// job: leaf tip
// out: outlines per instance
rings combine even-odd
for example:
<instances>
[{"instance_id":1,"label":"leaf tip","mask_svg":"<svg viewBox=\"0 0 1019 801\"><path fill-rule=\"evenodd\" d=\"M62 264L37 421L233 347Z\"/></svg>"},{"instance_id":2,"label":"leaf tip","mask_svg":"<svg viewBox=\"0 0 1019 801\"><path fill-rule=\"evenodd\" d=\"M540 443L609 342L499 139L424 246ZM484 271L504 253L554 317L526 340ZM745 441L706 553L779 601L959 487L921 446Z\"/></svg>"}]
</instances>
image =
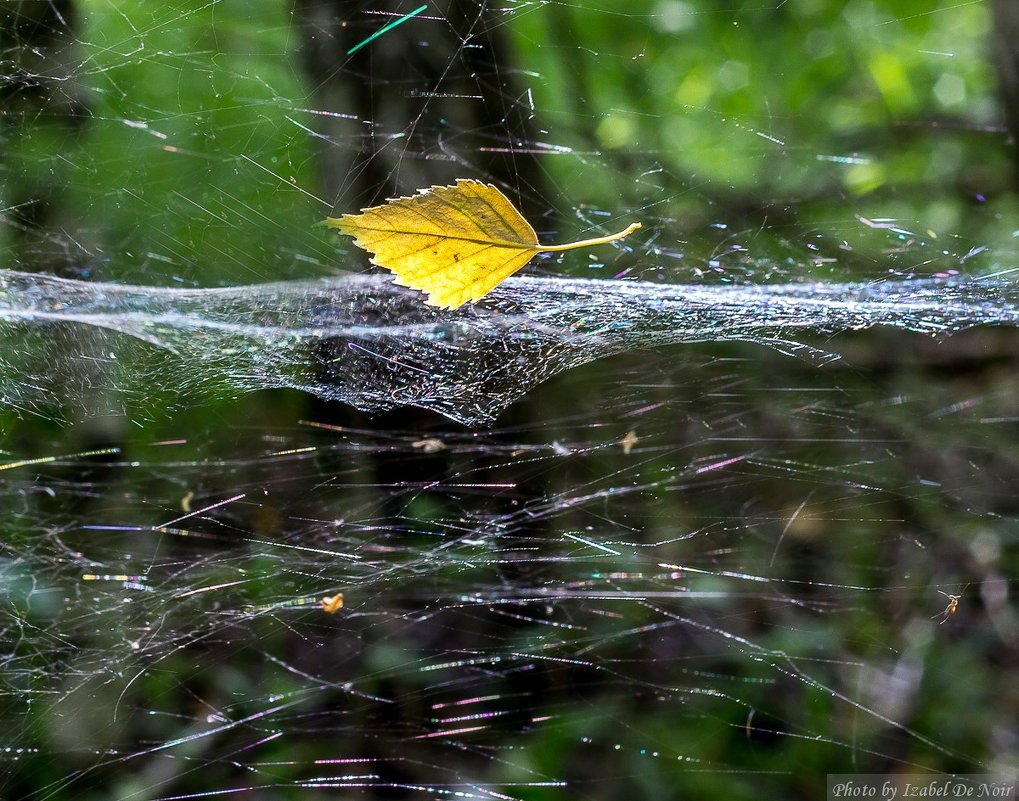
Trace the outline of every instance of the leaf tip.
<instances>
[{"instance_id":1,"label":"leaf tip","mask_svg":"<svg viewBox=\"0 0 1019 801\"><path fill-rule=\"evenodd\" d=\"M316 224L320 226L337 229L345 234L349 233L350 219L361 215L355 215L345 214L339 217L328 217Z\"/></svg>"}]
</instances>

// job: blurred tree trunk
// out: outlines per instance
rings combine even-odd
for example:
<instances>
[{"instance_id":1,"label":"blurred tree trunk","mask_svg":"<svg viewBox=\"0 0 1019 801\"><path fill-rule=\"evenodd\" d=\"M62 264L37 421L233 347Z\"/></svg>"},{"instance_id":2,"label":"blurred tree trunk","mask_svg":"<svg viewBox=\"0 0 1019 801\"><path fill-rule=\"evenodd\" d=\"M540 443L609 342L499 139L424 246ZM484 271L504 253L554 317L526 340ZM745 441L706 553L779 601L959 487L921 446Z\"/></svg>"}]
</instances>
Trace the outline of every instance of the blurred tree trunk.
<instances>
[{"instance_id":1,"label":"blurred tree trunk","mask_svg":"<svg viewBox=\"0 0 1019 801\"><path fill-rule=\"evenodd\" d=\"M318 125L324 194L337 204L337 213L351 211L436 184L449 184L459 177L474 177L497 185L533 223L548 212L541 185L543 173L533 152L532 109L526 89L518 84L514 54L505 33L500 12L477 0L434 0L425 10L350 53L373 34L416 7L409 2L367 3L344 0L296 0L304 64L313 88ZM416 432L422 440L429 430L450 425L433 412L404 407L369 418L334 404L312 402L318 419L359 427ZM447 453L412 460L380 450L372 465L379 485L431 480L450 468ZM319 354L324 370L342 369L349 342L342 340L322 341ZM398 523L404 501L395 493L388 511Z\"/></svg>"},{"instance_id":2,"label":"blurred tree trunk","mask_svg":"<svg viewBox=\"0 0 1019 801\"><path fill-rule=\"evenodd\" d=\"M348 0L297 0L305 68L311 78L321 134L325 193L340 204L340 211L349 211L434 184L448 184L458 177L476 177L496 184L530 216L545 212L536 157L529 152L533 139L528 92L516 81L513 55L501 24L501 15L476 0L439 0L363 47L349 53L372 34L412 10L408 3L353 3ZM388 6L393 13L377 13Z\"/></svg>"},{"instance_id":3,"label":"blurred tree trunk","mask_svg":"<svg viewBox=\"0 0 1019 801\"><path fill-rule=\"evenodd\" d=\"M52 0L44 3L5 3L0 6L0 52L3 66L0 70L0 151L5 169L2 178L5 210L2 217L8 238L3 244L11 248L5 267L76 276L88 255L54 232L60 228L64 187L59 170L49 164L43 168L20 157L19 145L47 127L60 137L76 136L82 129L87 116L77 82L73 78L77 16L74 0Z\"/></svg>"},{"instance_id":4,"label":"blurred tree trunk","mask_svg":"<svg viewBox=\"0 0 1019 801\"><path fill-rule=\"evenodd\" d=\"M1019 187L1019 120L1019 0L993 0L993 33L995 60L1006 123L1011 136L1016 170L1015 174L1017 187Z\"/></svg>"}]
</instances>

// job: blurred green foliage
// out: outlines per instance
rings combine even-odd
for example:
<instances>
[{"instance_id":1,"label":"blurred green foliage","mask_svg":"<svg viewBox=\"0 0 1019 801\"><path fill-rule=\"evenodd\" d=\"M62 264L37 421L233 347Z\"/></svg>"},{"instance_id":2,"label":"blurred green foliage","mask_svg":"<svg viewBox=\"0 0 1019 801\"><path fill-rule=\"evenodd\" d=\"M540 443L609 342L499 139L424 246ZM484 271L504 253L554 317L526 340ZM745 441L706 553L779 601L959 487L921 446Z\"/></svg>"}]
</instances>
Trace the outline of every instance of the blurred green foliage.
<instances>
[{"instance_id":1,"label":"blurred green foliage","mask_svg":"<svg viewBox=\"0 0 1019 801\"><path fill-rule=\"evenodd\" d=\"M575 148L575 155L546 158L547 167L565 199L564 217L571 203L588 202L617 213L620 200L662 221L664 232L656 244L666 250L683 250L698 270L725 243L736 243L764 261L788 256L798 265L792 276L808 272L818 246L839 263L836 275L874 276L897 264L890 241L872 236L855 217L890 219L930 240L929 232L942 241L925 256L955 266L972 246L985 246L1015 256L1012 221L1018 218L1012 183L1013 169L997 102L989 38L990 10L981 3L871 2L736 3L721 7L714 3L658 0L626 4L603 2L528 7L509 20L533 92L538 122L553 143ZM654 266L674 278L689 279L689 265L670 271L667 259ZM726 239L711 236L711 224L724 226ZM813 232L821 243L792 242ZM952 258L938 260L944 248Z\"/></svg>"},{"instance_id":2,"label":"blurred green foliage","mask_svg":"<svg viewBox=\"0 0 1019 801\"><path fill-rule=\"evenodd\" d=\"M989 54L989 13L985 5L911 2L813 2L726 6L670 0L641 0L621 10L616 2L513 4L485 18L486 24L506 26L525 98L505 97L506 108L531 103L539 141L560 149L537 158L551 183L543 190L568 227L571 218L599 222L578 208L642 214L661 228L651 241L665 253L684 252L683 264L662 256L640 273L687 281L734 246L741 256L724 265L766 276L769 264L783 276L809 273L819 259L838 261L835 276L880 274L896 261L890 241L855 219L894 219L931 245L924 255L942 269L977 246L1014 256L1011 150L1005 146ZM109 279L211 285L329 273L348 250L310 225L345 200L320 196L316 113L361 115L362 109L315 109L314 88L302 73L300 17L277 5L122 3L82 2L70 73L84 118L68 128L51 99L35 112L20 106L6 120L4 193L10 201L53 206L51 225L69 234L55 242L41 236L31 246L0 240L9 266L29 267L41 257ZM372 131L364 120L373 147L399 147L400 130ZM437 20L414 20L424 44ZM351 75L350 80L385 83L385 75ZM333 148L365 148L366 140L330 143ZM394 84L394 94L420 89Z\"/></svg>"}]
</instances>

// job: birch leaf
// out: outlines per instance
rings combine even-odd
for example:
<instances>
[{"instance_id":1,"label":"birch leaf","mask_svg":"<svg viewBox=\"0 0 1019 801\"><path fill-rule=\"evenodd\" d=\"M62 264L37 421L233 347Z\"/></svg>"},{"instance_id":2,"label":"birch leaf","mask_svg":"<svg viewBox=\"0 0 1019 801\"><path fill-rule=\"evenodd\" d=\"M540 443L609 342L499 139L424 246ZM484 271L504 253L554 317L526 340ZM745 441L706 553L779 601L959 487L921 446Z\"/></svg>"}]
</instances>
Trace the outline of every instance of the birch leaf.
<instances>
[{"instance_id":1,"label":"birch leaf","mask_svg":"<svg viewBox=\"0 0 1019 801\"><path fill-rule=\"evenodd\" d=\"M534 229L505 196L494 186L470 179L459 179L454 186L436 186L421 190L414 196L390 200L384 205L362 209L362 213L326 219L325 224L353 237L355 244L373 254L370 262L394 272L395 283L428 293L426 304L452 309L483 297L505 279L526 265L537 252L562 251L610 242L624 237L641 226L635 222L621 233L562 245L543 245L538 242Z\"/></svg>"}]
</instances>

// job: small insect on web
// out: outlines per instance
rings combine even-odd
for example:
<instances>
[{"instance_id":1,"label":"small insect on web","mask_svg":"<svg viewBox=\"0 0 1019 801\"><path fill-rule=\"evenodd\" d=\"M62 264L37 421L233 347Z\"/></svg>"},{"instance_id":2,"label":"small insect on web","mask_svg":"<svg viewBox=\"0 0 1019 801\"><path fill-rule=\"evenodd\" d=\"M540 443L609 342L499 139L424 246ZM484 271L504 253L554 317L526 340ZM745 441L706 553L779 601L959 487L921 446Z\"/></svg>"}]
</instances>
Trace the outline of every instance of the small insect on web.
<instances>
[{"instance_id":1,"label":"small insect on web","mask_svg":"<svg viewBox=\"0 0 1019 801\"><path fill-rule=\"evenodd\" d=\"M617 241L641 227L641 222L633 223L620 233L561 245L541 245L531 225L495 186L470 179L459 179L455 186L436 186L421 190L417 196L394 199L384 205L363 209L361 214L326 219L323 223L353 237L356 245L373 253L371 263L391 270L396 276L395 283L428 293L427 304L454 310L466 302L479 300L508 277L522 268L539 252L558 252Z\"/></svg>"},{"instance_id":2,"label":"small insect on web","mask_svg":"<svg viewBox=\"0 0 1019 801\"><path fill-rule=\"evenodd\" d=\"M937 591L949 599L946 608L941 612L931 616L931 619L941 618L938 624L943 624L950 616L955 614L957 610L959 601L966 589L969 585L967 584L959 595L952 595L940 590Z\"/></svg>"}]
</instances>

